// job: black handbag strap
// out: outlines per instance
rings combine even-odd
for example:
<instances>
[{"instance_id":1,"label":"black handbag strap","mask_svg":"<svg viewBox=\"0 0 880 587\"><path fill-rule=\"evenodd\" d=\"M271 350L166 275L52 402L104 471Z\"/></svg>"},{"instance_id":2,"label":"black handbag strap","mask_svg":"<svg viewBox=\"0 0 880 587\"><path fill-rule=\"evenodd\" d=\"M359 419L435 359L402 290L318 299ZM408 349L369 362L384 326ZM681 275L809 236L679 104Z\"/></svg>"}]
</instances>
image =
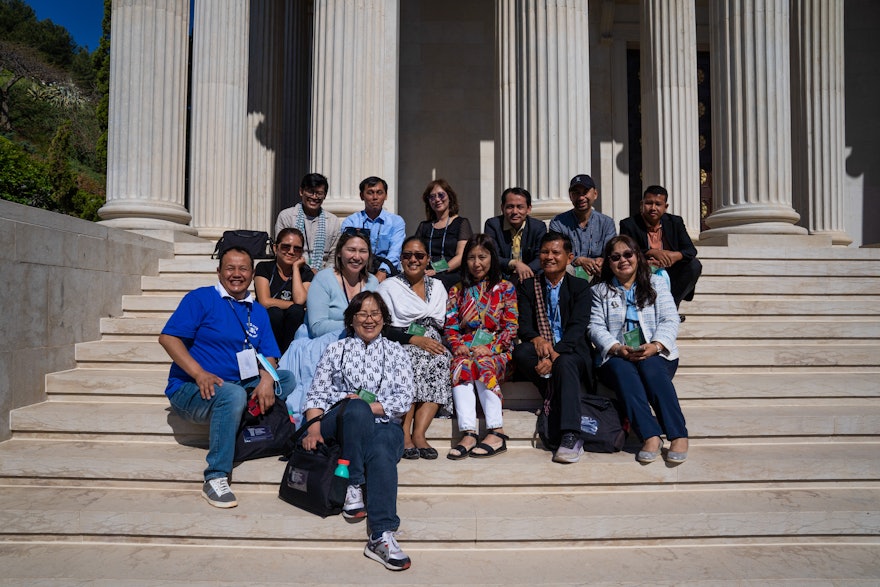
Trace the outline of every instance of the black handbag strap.
<instances>
[{"instance_id":1,"label":"black handbag strap","mask_svg":"<svg viewBox=\"0 0 880 587\"><path fill-rule=\"evenodd\" d=\"M313 423L320 421L330 412L334 409L338 407L340 408L336 415L337 430L336 441L340 446L344 446L344 438L342 421L342 417L348 404L352 398L346 397L333 404L330 408L321 414L309 420L296 431L292 439L294 444L298 441Z\"/></svg>"}]
</instances>

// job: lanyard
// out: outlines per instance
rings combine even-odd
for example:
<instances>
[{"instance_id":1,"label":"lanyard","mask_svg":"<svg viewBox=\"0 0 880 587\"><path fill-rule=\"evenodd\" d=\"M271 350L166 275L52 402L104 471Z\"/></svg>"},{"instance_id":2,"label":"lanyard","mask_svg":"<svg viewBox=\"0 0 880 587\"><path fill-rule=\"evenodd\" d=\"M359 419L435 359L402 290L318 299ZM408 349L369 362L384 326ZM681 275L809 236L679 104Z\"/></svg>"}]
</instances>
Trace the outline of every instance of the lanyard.
<instances>
[{"instance_id":1,"label":"lanyard","mask_svg":"<svg viewBox=\"0 0 880 587\"><path fill-rule=\"evenodd\" d=\"M348 347L347 340L343 347L342 355L340 361L341 368L340 369L343 379L343 383L347 385L348 390L358 390L363 386L353 386L348 378L345 374L344 370L345 364L345 355ZM378 394L384 380L385 358L385 353L383 348L382 355L382 361L380 371L380 378L374 393ZM365 345L365 359L366 357L366 353L369 349L369 345Z\"/></svg>"},{"instance_id":2,"label":"lanyard","mask_svg":"<svg viewBox=\"0 0 880 587\"><path fill-rule=\"evenodd\" d=\"M440 256L441 258L445 259L445 242L447 231L450 222L450 218L451 217L447 216L446 224L444 227L441 243ZM431 226L431 232L430 236L429 247L432 248L433 246L434 230L434 224L432 221Z\"/></svg>"},{"instance_id":3,"label":"lanyard","mask_svg":"<svg viewBox=\"0 0 880 587\"><path fill-rule=\"evenodd\" d=\"M249 339L248 333L248 329L251 325L251 309L250 305L246 303L247 311L247 328L241 321L237 313L234 308L233 303L230 298L225 298L229 304L229 306L235 317L238 322L242 328L245 337L244 344L243 348L253 348L253 346Z\"/></svg>"}]
</instances>

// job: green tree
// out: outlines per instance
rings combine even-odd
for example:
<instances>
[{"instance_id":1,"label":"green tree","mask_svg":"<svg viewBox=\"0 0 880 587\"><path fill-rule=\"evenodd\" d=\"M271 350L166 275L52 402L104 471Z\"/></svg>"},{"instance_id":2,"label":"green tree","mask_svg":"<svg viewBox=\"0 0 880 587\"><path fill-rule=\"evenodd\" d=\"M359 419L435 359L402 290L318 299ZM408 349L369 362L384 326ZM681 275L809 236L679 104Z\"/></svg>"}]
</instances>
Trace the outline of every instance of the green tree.
<instances>
[{"instance_id":1,"label":"green tree","mask_svg":"<svg viewBox=\"0 0 880 587\"><path fill-rule=\"evenodd\" d=\"M53 210L52 189L45 166L34 160L30 156L24 149L4 137L0 136L0 193L0 198L26 205Z\"/></svg>"},{"instance_id":2,"label":"green tree","mask_svg":"<svg viewBox=\"0 0 880 587\"><path fill-rule=\"evenodd\" d=\"M78 192L76 176L72 171L69 161L71 157L71 122L67 120L59 126L52 140L48 153L48 165L49 179L53 191L52 196L59 210L66 213L74 212L74 198Z\"/></svg>"},{"instance_id":3,"label":"green tree","mask_svg":"<svg viewBox=\"0 0 880 587\"><path fill-rule=\"evenodd\" d=\"M95 73L96 91L99 97L95 112L101 133L95 146L96 165L101 171L106 172L108 132L110 62L110 43L112 0L104 0L104 11L102 23L102 36L98 46L93 55L93 69Z\"/></svg>"}]
</instances>

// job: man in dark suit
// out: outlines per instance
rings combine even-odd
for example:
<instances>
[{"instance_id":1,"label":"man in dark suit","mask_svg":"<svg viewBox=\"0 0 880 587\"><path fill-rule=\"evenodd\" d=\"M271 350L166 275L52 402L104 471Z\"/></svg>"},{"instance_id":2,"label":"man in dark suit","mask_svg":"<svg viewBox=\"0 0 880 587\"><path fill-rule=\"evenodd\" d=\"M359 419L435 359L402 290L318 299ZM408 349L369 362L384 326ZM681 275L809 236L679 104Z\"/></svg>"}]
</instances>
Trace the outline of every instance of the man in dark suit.
<instances>
[{"instance_id":1,"label":"man in dark suit","mask_svg":"<svg viewBox=\"0 0 880 587\"><path fill-rule=\"evenodd\" d=\"M544 222L531 217L531 195L526 189L518 187L505 189L501 197L502 214L486 220L483 231L492 238L498 246L499 260L505 277L516 282L532 277L540 267L538 256L539 243L547 230Z\"/></svg>"},{"instance_id":2,"label":"man in dark suit","mask_svg":"<svg viewBox=\"0 0 880 587\"><path fill-rule=\"evenodd\" d=\"M701 274L702 268L700 261L696 259L697 251L687 231L682 217L666 213L668 206L668 191L659 185L651 185L645 191L640 206L640 214L620 221L620 234L632 237L645 253L649 263L666 270L670 278L672 295L677 308L682 300L691 301L693 297L696 283Z\"/></svg>"},{"instance_id":3,"label":"man in dark suit","mask_svg":"<svg viewBox=\"0 0 880 587\"><path fill-rule=\"evenodd\" d=\"M551 231L541 239L539 253L543 274L523 281L517 288L519 315L519 337L522 342L514 348L513 355L517 370L538 386L544 396L552 391L551 414L551 428L560 430L560 445L552 459L557 463L576 463L583 452L583 442L580 437L581 413L580 398L583 387L592 388L590 349L587 337L591 303L590 287L587 281L568 274L566 269L573 259L572 243L567 235ZM544 302L546 320L539 319L538 298L539 293ZM555 420L558 416L558 429Z\"/></svg>"}]
</instances>

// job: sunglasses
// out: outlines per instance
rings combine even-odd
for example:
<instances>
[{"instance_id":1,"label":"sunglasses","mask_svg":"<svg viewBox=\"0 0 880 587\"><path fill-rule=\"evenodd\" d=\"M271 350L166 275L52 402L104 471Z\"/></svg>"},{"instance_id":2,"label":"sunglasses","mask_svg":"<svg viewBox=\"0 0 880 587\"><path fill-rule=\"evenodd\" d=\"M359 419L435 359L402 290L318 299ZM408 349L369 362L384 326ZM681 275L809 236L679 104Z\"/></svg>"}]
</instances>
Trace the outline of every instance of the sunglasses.
<instances>
[{"instance_id":1,"label":"sunglasses","mask_svg":"<svg viewBox=\"0 0 880 587\"><path fill-rule=\"evenodd\" d=\"M428 255L424 252L420 251L405 251L401 253L400 258L403 260L407 260L414 257L416 259L420 261L425 259Z\"/></svg>"},{"instance_id":2,"label":"sunglasses","mask_svg":"<svg viewBox=\"0 0 880 587\"><path fill-rule=\"evenodd\" d=\"M371 234L369 229L352 227L347 227L341 232L345 235L348 235L358 237L363 239L369 242L371 238Z\"/></svg>"},{"instance_id":3,"label":"sunglasses","mask_svg":"<svg viewBox=\"0 0 880 587\"><path fill-rule=\"evenodd\" d=\"M622 253L613 253L608 257L611 262L615 263L619 261L623 258L627 260L631 259L634 255L634 251L630 250L627 250Z\"/></svg>"},{"instance_id":4,"label":"sunglasses","mask_svg":"<svg viewBox=\"0 0 880 587\"><path fill-rule=\"evenodd\" d=\"M437 192L439 193L431 194L428 197L428 201L442 201L446 199L448 195L444 192Z\"/></svg>"},{"instance_id":5,"label":"sunglasses","mask_svg":"<svg viewBox=\"0 0 880 587\"><path fill-rule=\"evenodd\" d=\"M298 246L289 244L279 244L278 247L279 251L285 253L290 252L297 253L301 254L304 250L302 246Z\"/></svg>"}]
</instances>

